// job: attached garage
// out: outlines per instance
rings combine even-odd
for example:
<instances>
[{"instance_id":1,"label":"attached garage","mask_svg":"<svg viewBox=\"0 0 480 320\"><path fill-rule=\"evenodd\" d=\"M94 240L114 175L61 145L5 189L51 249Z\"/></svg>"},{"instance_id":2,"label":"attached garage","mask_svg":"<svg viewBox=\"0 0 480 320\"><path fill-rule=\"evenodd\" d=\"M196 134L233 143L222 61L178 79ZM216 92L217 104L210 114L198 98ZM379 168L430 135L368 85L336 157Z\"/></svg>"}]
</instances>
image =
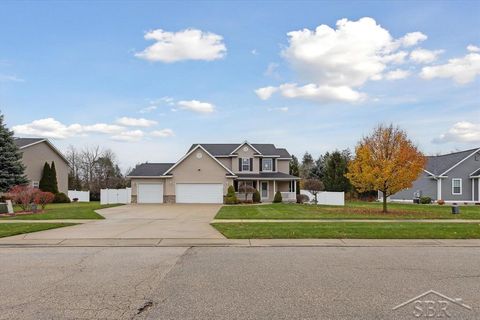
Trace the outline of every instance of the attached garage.
<instances>
[{"instance_id":1,"label":"attached garage","mask_svg":"<svg viewBox=\"0 0 480 320\"><path fill-rule=\"evenodd\" d=\"M177 183L175 188L176 200L177 203L223 203L223 184L205 183Z\"/></svg>"},{"instance_id":2,"label":"attached garage","mask_svg":"<svg viewBox=\"0 0 480 320\"><path fill-rule=\"evenodd\" d=\"M152 184L148 183L150 184L138 184L137 187L137 202L146 204L149 203L163 203L163 184Z\"/></svg>"}]
</instances>

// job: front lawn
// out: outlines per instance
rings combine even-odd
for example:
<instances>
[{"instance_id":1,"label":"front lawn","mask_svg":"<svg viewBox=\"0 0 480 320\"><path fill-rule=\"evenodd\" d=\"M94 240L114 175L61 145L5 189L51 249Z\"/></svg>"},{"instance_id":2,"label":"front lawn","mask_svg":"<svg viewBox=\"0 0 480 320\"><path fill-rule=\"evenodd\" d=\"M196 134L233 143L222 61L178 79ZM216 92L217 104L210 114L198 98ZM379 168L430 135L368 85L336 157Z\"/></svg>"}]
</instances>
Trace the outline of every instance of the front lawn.
<instances>
[{"instance_id":1,"label":"front lawn","mask_svg":"<svg viewBox=\"0 0 480 320\"><path fill-rule=\"evenodd\" d=\"M469 205L460 207L461 214L455 215L451 214L451 205L424 205L393 203L389 203L388 208L390 212L386 214L382 213L382 204L377 202L347 202L344 207L336 206L289 204L242 205L228 206L223 206L216 216L215 219L480 219L480 206Z\"/></svg>"},{"instance_id":2,"label":"front lawn","mask_svg":"<svg viewBox=\"0 0 480 320\"><path fill-rule=\"evenodd\" d=\"M75 225L71 223L0 223L0 237L7 237L15 235L34 232L63 227Z\"/></svg>"},{"instance_id":3,"label":"front lawn","mask_svg":"<svg viewBox=\"0 0 480 320\"><path fill-rule=\"evenodd\" d=\"M54 203L47 205L45 212L33 214L25 214L14 216L0 217L0 219L8 219L31 220L41 220L64 219L105 219L100 215L93 211L95 210L117 206L116 204L112 205L102 205L98 202L90 202L88 203ZM16 213L21 208L15 207Z\"/></svg>"},{"instance_id":4,"label":"front lawn","mask_svg":"<svg viewBox=\"0 0 480 320\"><path fill-rule=\"evenodd\" d=\"M307 239L315 238L322 239L326 238L341 239L452 239L480 239L480 225L476 223L431 223L409 222L384 223L380 222L339 222L317 223L300 222L294 223L287 222L283 223L217 223L211 224L219 231L228 238L233 239Z\"/></svg>"}]
</instances>

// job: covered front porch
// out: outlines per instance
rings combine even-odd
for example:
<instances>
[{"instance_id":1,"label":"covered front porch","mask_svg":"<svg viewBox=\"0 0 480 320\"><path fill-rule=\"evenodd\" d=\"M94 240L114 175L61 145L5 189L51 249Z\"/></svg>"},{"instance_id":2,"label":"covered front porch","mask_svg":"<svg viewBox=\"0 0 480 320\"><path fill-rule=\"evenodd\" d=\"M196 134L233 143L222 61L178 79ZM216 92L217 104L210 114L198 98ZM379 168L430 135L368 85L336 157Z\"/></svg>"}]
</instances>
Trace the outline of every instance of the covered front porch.
<instances>
[{"instance_id":1,"label":"covered front porch","mask_svg":"<svg viewBox=\"0 0 480 320\"><path fill-rule=\"evenodd\" d=\"M240 200L252 200L252 193L245 194L243 191L245 190L245 186L249 189L255 189L259 191L262 202L272 202L277 191L281 193L283 202L296 202L296 180L260 179L251 179L243 178L234 181L234 185L237 197Z\"/></svg>"}]
</instances>

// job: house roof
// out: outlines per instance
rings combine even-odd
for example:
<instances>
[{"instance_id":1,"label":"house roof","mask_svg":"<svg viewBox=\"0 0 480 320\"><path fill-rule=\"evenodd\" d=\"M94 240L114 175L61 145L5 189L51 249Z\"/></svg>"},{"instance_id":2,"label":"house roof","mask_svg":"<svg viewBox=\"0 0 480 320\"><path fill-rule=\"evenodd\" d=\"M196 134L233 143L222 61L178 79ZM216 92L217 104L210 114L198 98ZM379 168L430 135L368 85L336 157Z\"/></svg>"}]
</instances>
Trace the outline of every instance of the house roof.
<instances>
[{"instance_id":1,"label":"house roof","mask_svg":"<svg viewBox=\"0 0 480 320\"><path fill-rule=\"evenodd\" d=\"M467 150L443 155L433 156L427 156L427 162L425 170L435 175L440 175L444 173L455 165L469 156L474 152L480 148L471 149Z\"/></svg>"},{"instance_id":2,"label":"house roof","mask_svg":"<svg viewBox=\"0 0 480 320\"><path fill-rule=\"evenodd\" d=\"M261 179L267 179L278 180L276 179L285 180L289 180L300 179L300 178L295 176L284 173L278 172L262 172L257 174L247 173L237 173L238 180L239 179L243 179L241 180L250 179L254 180Z\"/></svg>"},{"instance_id":3,"label":"house roof","mask_svg":"<svg viewBox=\"0 0 480 320\"><path fill-rule=\"evenodd\" d=\"M43 138L14 138L14 142L17 146L20 149L30 145L44 141L45 140L47 140Z\"/></svg>"},{"instance_id":4,"label":"house roof","mask_svg":"<svg viewBox=\"0 0 480 320\"><path fill-rule=\"evenodd\" d=\"M130 176L138 176L136 177L143 176L155 176L153 177L161 176L171 167L175 164L173 163L143 163L138 165L127 175Z\"/></svg>"},{"instance_id":5,"label":"house roof","mask_svg":"<svg viewBox=\"0 0 480 320\"><path fill-rule=\"evenodd\" d=\"M219 156L225 156L230 155L234 151L240 146L245 143L229 144L205 144L201 143L200 145L206 149L209 153L216 157ZM282 148L276 148L274 144L249 144L261 153L261 155L276 156L283 158L291 158L291 156L286 149ZM200 144L193 144L188 151L190 152L194 148Z\"/></svg>"},{"instance_id":6,"label":"house roof","mask_svg":"<svg viewBox=\"0 0 480 320\"><path fill-rule=\"evenodd\" d=\"M470 176L475 177L480 176L480 169L476 170L478 171L473 172Z\"/></svg>"}]
</instances>

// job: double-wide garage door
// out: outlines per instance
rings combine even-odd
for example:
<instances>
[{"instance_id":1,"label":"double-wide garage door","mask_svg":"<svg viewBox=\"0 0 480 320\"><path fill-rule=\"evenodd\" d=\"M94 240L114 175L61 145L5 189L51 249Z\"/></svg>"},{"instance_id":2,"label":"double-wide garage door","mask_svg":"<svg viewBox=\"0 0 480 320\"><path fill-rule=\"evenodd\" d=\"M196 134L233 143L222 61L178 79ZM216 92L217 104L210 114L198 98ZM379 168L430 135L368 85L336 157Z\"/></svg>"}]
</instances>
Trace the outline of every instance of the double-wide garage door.
<instances>
[{"instance_id":1,"label":"double-wide garage door","mask_svg":"<svg viewBox=\"0 0 480 320\"><path fill-rule=\"evenodd\" d=\"M223 203L223 184L211 184L189 183L177 183L176 186L176 203Z\"/></svg>"},{"instance_id":2,"label":"double-wide garage door","mask_svg":"<svg viewBox=\"0 0 480 320\"><path fill-rule=\"evenodd\" d=\"M163 184L138 184L137 195L137 202L140 203L163 203Z\"/></svg>"}]
</instances>

